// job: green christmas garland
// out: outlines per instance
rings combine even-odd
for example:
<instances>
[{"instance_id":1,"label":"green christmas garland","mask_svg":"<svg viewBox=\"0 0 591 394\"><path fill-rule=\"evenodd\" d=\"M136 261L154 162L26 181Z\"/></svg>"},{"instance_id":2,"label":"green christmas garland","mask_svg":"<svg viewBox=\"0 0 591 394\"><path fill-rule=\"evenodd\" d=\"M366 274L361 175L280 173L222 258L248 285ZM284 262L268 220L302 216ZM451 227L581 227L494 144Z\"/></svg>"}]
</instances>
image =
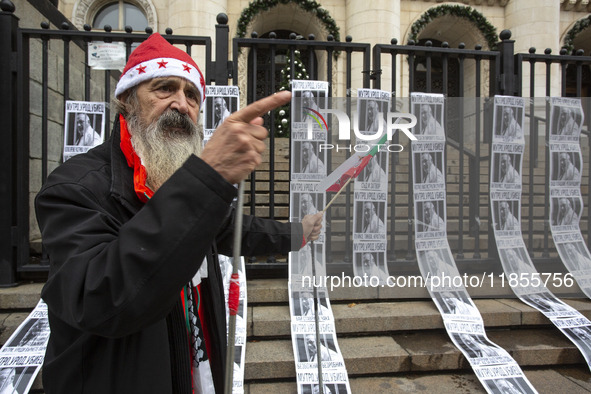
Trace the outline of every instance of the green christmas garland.
<instances>
[{"instance_id":1,"label":"green christmas garland","mask_svg":"<svg viewBox=\"0 0 591 394\"><path fill-rule=\"evenodd\" d=\"M241 38L245 38L247 26L258 13L266 11L280 4L288 4L293 3L298 5L306 11L309 12L318 17L328 32L330 34L334 37L335 41L340 41L340 31L334 19L329 14L327 10L320 8L320 4L313 0L256 0L249 3L249 6L243 10L237 23L237 36Z\"/></svg>"},{"instance_id":2,"label":"green christmas garland","mask_svg":"<svg viewBox=\"0 0 591 394\"><path fill-rule=\"evenodd\" d=\"M498 38L496 28L479 12L473 8L457 5L441 5L428 10L412 25L409 39L418 42L418 35L427 25L435 19L447 15L455 16L466 19L475 24L485 37L490 50L494 50Z\"/></svg>"},{"instance_id":3,"label":"green christmas garland","mask_svg":"<svg viewBox=\"0 0 591 394\"><path fill-rule=\"evenodd\" d=\"M564 42L563 48L567 49L568 53L570 53L574 50L574 46L573 42L575 37L591 25L591 14L583 19L577 21L571 29L567 33L565 37Z\"/></svg>"}]
</instances>

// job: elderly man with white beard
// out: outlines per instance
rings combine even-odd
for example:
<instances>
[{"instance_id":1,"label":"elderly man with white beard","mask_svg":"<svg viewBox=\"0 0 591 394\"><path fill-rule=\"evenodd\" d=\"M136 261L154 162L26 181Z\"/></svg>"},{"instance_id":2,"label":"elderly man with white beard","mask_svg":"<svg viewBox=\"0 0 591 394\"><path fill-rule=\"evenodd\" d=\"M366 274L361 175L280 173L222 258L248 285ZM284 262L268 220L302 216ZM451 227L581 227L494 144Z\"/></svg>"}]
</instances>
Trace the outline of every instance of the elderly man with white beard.
<instances>
[{"instance_id":1,"label":"elderly man with white beard","mask_svg":"<svg viewBox=\"0 0 591 394\"><path fill-rule=\"evenodd\" d=\"M192 58L155 33L132 52L115 91L118 110L110 140L84 154L72 158L53 172L36 198L36 212L51 267L42 295L47 304L51 332L45 358L43 380L45 393L93 394L138 393L170 394L224 393L226 341L226 324L222 278L217 254L231 255L236 214L230 205L237 193L233 184L240 182L260 164L267 131L260 116L290 101L290 93L282 92L256 102L229 116L202 150L202 137L196 126L200 106L204 99L205 80ZM243 215L242 252L248 255L280 254L299 249L307 242L317 239L321 228L321 213L303 218L302 223L284 223Z\"/></svg>"}]
</instances>

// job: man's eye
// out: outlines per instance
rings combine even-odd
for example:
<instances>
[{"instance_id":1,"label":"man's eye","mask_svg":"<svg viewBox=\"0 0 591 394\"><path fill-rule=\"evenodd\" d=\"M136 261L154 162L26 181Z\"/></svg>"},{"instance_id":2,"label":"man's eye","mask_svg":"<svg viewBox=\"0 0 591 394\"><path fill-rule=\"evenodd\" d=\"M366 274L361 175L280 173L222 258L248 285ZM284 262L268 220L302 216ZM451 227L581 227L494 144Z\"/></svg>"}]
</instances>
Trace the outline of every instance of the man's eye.
<instances>
[{"instance_id":1,"label":"man's eye","mask_svg":"<svg viewBox=\"0 0 591 394\"><path fill-rule=\"evenodd\" d=\"M159 90L166 92L171 92L172 90L172 88L168 85L164 85L159 88Z\"/></svg>"}]
</instances>

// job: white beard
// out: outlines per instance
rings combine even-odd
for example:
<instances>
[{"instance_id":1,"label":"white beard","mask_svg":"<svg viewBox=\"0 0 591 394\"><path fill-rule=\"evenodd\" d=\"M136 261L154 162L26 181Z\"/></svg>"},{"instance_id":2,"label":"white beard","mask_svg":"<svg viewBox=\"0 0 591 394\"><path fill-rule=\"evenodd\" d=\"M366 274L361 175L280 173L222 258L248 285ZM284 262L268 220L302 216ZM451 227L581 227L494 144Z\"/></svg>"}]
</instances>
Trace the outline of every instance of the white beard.
<instances>
[{"instance_id":1,"label":"white beard","mask_svg":"<svg viewBox=\"0 0 591 394\"><path fill-rule=\"evenodd\" d=\"M169 178L181 167L191 154L200 155L203 147L203 138L197 127L187 114L183 115L174 110L166 110L156 121L146 126L137 114L130 114L127 122L131 137L132 144L138 156L142 159L142 163L145 167L147 175L146 185L156 192L162 185ZM173 128L181 128L184 130L177 130Z\"/></svg>"}]
</instances>

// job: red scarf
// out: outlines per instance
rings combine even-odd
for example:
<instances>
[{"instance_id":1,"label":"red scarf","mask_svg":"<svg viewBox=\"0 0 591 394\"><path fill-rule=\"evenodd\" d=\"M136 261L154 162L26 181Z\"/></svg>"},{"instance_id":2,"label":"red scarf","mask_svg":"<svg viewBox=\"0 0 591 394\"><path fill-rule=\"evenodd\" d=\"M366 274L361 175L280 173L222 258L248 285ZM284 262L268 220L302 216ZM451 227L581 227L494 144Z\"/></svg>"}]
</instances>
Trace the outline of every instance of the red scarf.
<instances>
[{"instance_id":1,"label":"red scarf","mask_svg":"<svg viewBox=\"0 0 591 394\"><path fill-rule=\"evenodd\" d=\"M152 197L154 193L150 188L146 186L147 175L146 170L142 163L140 158L135 151L131 142L131 137L128 131L127 125L124 117L120 113L120 139L121 137L120 147L126 159L129 166L133 168L134 172L134 189L139 199L145 203Z\"/></svg>"}]
</instances>

